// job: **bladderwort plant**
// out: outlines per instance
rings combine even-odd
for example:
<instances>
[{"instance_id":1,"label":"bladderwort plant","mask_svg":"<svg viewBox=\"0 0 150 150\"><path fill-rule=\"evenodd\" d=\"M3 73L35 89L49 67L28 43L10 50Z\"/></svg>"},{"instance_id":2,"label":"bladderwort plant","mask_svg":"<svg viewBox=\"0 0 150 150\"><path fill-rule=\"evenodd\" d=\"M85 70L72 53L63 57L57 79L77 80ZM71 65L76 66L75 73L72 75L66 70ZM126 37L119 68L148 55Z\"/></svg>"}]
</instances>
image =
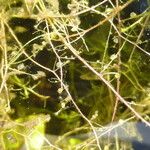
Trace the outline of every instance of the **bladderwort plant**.
<instances>
[{"instance_id":1,"label":"bladderwort plant","mask_svg":"<svg viewBox=\"0 0 150 150\"><path fill-rule=\"evenodd\" d=\"M23 0L5 1L0 0L0 82L0 111L1 115L0 126L0 149L25 149L29 150L40 149L38 150L50 149L128 149L132 147L132 140L130 145L127 138L119 138L120 131L116 128L121 126L136 137L139 134L136 126L125 127L125 123L130 121L143 122L145 126L150 127L149 119L150 109L150 83L149 74L150 68L148 64L150 62L149 39L149 1L117 0L113 1L109 0L96 1L88 0ZM116 134L110 134L115 129L117 130ZM133 6L136 5L137 9Z\"/></svg>"}]
</instances>

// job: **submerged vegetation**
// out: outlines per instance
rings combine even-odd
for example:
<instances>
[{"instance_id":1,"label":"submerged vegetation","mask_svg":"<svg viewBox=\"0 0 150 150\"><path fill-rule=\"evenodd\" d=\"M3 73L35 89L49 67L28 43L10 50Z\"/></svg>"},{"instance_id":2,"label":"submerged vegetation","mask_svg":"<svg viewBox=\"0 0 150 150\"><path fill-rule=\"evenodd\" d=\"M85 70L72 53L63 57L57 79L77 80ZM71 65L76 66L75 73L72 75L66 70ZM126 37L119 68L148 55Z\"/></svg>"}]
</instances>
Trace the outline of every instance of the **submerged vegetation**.
<instances>
[{"instance_id":1,"label":"submerged vegetation","mask_svg":"<svg viewBox=\"0 0 150 150\"><path fill-rule=\"evenodd\" d=\"M146 126L150 127L150 46L150 25L149 0L117 0L113 1L109 0L12 0L0 0L0 84L0 149L9 150L23 149L32 150L43 150L62 149L66 150L81 149L106 149L131 149L132 145L125 142L119 139L119 135L110 138L110 133L116 126L120 126L127 122L143 122ZM130 133L134 132L131 127L125 129ZM104 139L97 131L103 131ZM104 128L107 124L110 124L110 128ZM133 133L135 137L138 136ZM115 126L113 122L116 122Z\"/></svg>"}]
</instances>

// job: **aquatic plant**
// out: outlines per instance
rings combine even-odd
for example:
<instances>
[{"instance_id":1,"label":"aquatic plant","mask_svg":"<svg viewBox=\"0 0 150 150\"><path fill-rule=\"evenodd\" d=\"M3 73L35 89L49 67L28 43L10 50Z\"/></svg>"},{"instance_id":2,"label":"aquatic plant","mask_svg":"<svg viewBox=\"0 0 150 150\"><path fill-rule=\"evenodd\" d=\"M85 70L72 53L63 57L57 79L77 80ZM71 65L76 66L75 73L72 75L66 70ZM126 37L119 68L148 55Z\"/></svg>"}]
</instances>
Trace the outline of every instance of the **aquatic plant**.
<instances>
[{"instance_id":1,"label":"aquatic plant","mask_svg":"<svg viewBox=\"0 0 150 150\"><path fill-rule=\"evenodd\" d=\"M0 0L0 81L0 110L1 118L0 122L1 132L0 149L88 149L92 148L105 149L118 149L132 147L130 144L124 144L117 136L111 141L110 135L111 129L106 130L107 139L101 139L97 129L102 130L108 123L114 130L115 126L113 123L115 121L117 125L120 125L120 120L127 121L142 121L146 126L150 127L149 119L150 109L150 89L150 80L149 76L150 68L150 54L149 47L150 43L149 10L149 1L145 0L134 1L118 0L114 1L108 0L99 1L85 0L18 0L11 1L7 0L4 2ZM93 136L85 139L78 136L79 135L88 133L92 133ZM68 143L66 146L65 139Z\"/></svg>"}]
</instances>

